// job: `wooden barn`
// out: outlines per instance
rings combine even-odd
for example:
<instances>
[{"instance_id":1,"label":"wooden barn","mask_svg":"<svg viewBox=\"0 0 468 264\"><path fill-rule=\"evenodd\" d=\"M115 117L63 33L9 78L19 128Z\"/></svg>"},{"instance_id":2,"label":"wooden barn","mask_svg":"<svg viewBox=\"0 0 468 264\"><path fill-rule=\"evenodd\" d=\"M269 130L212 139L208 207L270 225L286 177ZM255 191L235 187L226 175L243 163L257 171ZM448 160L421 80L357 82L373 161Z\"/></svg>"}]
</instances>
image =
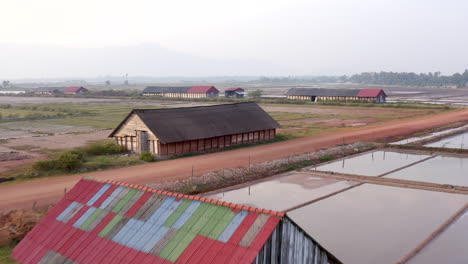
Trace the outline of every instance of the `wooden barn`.
<instances>
[{"instance_id":1,"label":"wooden barn","mask_svg":"<svg viewBox=\"0 0 468 264\"><path fill-rule=\"evenodd\" d=\"M225 90L225 97L228 98L242 98L244 97L246 93L244 89L242 88L230 88Z\"/></svg>"},{"instance_id":2,"label":"wooden barn","mask_svg":"<svg viewBox=\"0 0 468 264\"><path fill-rule=\"evenodd\" d=\"M249 102L247 103L226 104L220 105L182 108L148 109L135 109L121 122L109 136L115 139L117 143L136 153L149 152L156 156L164 156L215 150L234 145L260 142L274 139L276 135L276 129L281 126L260 107L256 103Z\"/></svg>"},{"instance_id":3,"label":"wooden barn","mask_svg":"<svg viewBox=\"0 0 468 264\"><path fill-rule=\"evenodd\" d=\"M386 103L386 96L385 92L381 89L334 89L312 88L291 88L287 93L287 98L294 100L305 100L314 102L327 101L356 101L374 103Z\"/></svg>"},{"instance_id":4,"label":"wooden barn","mask_svg":"<svg viewBox=\"0 0 468 264\"><path fill-rule=\"evenodd\" d=\"M90 91L87 89L81 86L71 86L73 87L69 87L63 91L65 92L63 93L68 94L77 95L84 94Z\"/></svg>"},{"instance_id":5,"label":"wooden barn","mask_svg":"<svg viewBox=\"0 0 468 264\"><path fill-rule=\"evenodd\" d=\"M32 93L37 94L46 95L50 95L62 93L68 88L66 87L39 87L32 90Z\"/></svg>"},{"instance_id":6,"label":"wooden barn","mask_svg":"<svg viewBox=\"0 0 468 264\"><path fill-rule=\"evenodd\" d=\"M216 87L212 86L202 86L172 87L150 86L145 88L142 92L143 95L150 96L155 96L153 95L165 97L186 98L198 98L215 97L219 97L219 91Z\"/></svg>"}]
</instances>

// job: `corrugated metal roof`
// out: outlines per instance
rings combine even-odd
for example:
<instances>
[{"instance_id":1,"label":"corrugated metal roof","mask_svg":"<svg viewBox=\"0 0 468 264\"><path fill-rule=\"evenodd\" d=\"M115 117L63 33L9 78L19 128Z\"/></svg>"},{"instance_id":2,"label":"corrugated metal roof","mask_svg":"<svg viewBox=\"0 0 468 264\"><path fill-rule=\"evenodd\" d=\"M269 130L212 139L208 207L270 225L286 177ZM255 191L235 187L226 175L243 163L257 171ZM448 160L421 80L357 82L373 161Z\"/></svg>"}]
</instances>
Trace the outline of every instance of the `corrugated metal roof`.
<instances>
[{"instance_id":1,"label":"corrugated metal roof","mask_svg":"<svg viewBox=\"0 0 468 264\"><path fill-rule=\"evenodd\" d=\"M287 93L287 95L306 96L329 96L352 97L377 97L381 95L386 96L385 92L381 89L364 89L360 90L354 89L335 89L313 88L291 88Z\"/></svg>"},{"instance_id":2,"label":"corrugated metal roof","mask_svg":"<svg viewBox=\"0 0 468 264\"><path fill-rule=\"evenodd\" d=\"M86 90L84 91L89 91L85 88L80 86L71 86L73 87L69 87L64 90L64 92L77 92L82 89Z\"/></svg>"},{"instance_id":3,"label":"corrugated metal roof","mask_svg":"<svg viewBox=\"0 0 468 264\"><path fill-rule=\"evenodd\" d=\"M219 90L217 89L213 86L192 86L188 91L188 93L219 93Z\"/></svg>"},{"instance_id":4,"label":"corrugated metal roof","mask_svg":"<svg viewBox=\"0 0 468 264\"><path fill-rule=\"evenodd\" d=\"M242 92L246 91L242 88L229 88L224 91L234 91Z\"/></svg>"},{"instance_id":5,"label":"corrugated metal roof","mask_svg":"<svg viewBox=\"0 0 468 264\"><path fill-rule=\"evenodd\" d=\"M141 92L146 93L187 93L190 88L191 90L191 87L170 87L154 86L151 86L147 87Z\"/></svg>"},{"instance_id":6,"label":"corrugated metal roof","mask_svg":"<svg viewBox=\"0 0 468 264\"><path fill-rule=\"evenodd\" d=\"M68 88L66 87L40 87L33 90L35 92L63 92Z\"/></svg>"},{"instance_id":7,"label":"corrugated metal roof","mask_svg":"<svg viewBox=\"0 0 468 264\"><path fill-rule=\"evenodd\" d=\"M21 242L14 250L12 255L17 261L28 263L111 263L252 263L284 215L283 213L264 210L198 197L160 191L141 186L112 182L101 182L90 180L81 180L44 218Z\"/></svg>"},{"instance_id":8,"label":"corrugated metal roof","mask_svg":"<svg viewBox=\"0 0 468 264\"><path fill-rule=\"evenodd\" d=\"M386 97L386 96L385 92L381 89L364 89L359 92L358 97L377 97L381 95Z\"/></svg>"},{"instance_id":9,"label":"corrugated metal roof","mask_svg":"<svg viewBox=\"0 0 468 264\"><path fill-rule=\"evenodd\" d=\"M109 137L113 137L125 123L127 119L136 114L157 137L163 143L169 143L208 138L243 133L279 128L279 124L260 107L256 104L251 102L239 103L197 107L176 108L154 109L136 109L132 111L110 135Z\"/></svg>"},{"instance_id":10,"label":"corrugated metal roof","mask_svg":"<svg viewBox=\"0 0 468 264\"><path fill-rule=\"evenodd\" d=\"M287 93L287 95L309 96L337 96L352 97L356 97L359 93L360 90L348 89L334 89L312 88L291 88Z\"/></svg>"}]
</instances>

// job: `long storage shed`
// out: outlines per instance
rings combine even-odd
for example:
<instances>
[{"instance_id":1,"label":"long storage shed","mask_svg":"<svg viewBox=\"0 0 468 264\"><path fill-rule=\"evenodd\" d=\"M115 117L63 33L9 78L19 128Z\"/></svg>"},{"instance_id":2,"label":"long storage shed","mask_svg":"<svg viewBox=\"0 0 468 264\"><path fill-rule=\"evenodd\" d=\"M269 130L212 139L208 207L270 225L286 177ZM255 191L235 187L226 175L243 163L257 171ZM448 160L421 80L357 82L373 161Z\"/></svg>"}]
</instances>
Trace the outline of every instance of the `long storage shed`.
<instances>
[{"instance_id":1,"label":"long storage shed","mask_svg":"<svg viewBox=\"0 0 468 264\"><path fill-rule=\"evenodd\" d=\"M164 156L214 150L240 144L246 144L272 140L276 137L276 129L281 126L256 103L245 103L227 104L210 106L177 108L151 109L134 109L109 136L115 139L118 144L124 146L129 150L136 153L149 152L156 156Z\"/></svg>"}]
</instances>

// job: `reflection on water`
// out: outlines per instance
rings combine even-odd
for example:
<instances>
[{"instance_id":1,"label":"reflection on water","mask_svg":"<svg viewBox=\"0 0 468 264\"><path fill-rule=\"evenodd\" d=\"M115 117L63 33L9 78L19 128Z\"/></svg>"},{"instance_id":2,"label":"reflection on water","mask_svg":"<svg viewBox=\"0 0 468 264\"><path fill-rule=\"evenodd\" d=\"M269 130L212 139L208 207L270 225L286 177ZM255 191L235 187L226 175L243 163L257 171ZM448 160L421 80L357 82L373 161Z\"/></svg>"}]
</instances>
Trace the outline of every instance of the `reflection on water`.
<instances>
[{"instance_id":1,"label":"reflection on water","mask_svg":"<svg viewBox=\"0 0 468 264\"><path fill-rule=\"evenodd\" d=\"M412 264L442 263L458 264L464 264L468 263L468 237L467 233L468 229L468 212L464 212L466 213L460 218L445 231L430 243L418 254L407 263Z\"/></svg>"},{"instance_id":2,"label":"reflection on water","mask_svg":"<svg viewBox=\"0 0 468 264\"><path fill-rule=\"evenodd\" d=\"M404 139L396 142L390 143L396 145L406 144L426 139L444 134L446 134L454 131L463 129L468 127L468 125L463 125L465 126L449 129L437 132L432 133L429 135L424 136L420 137L415 137Z\"/></svg>"},{"instance_id":3,"label":"reflection on water","mask_svg":"<svg viewBox=\"0 0 468 264\"><path fill-rule=\"evenodd\" d=\"M334 254L344 263L374 264L379 263L394 263L414 248L468 201L468 197L463 195L425 191L384 186L366 184L290 212L287 214L308 233L328 250Z\"/></svg>"},{"instance_id":4,"label":"reflection on water","mask_svg":"<svg viewBox=\"0 0 468 264\"><path fill-rule=\"evenodd\" d=\"M439 141L428 144L424 146L433 147L451 148L462 149L468 149L468 133L464 133L458 135L446 138Z\"/></svg>"},{"instance_id":5,"label":"reflection on water","mask_svg":"<svg viewBox=\"0 0 468 264\"><path fill-rule=\"evenodd\" d=\"M435 183L442 184L446 184L468 186L468 158L449 157L443 156L439 156L414 165L408 168L386 175L385 177L392 178Z\"/></svg>"},{"instance_id":6,"label":"reflection on water","mask_svg":"<svg viewBox=\"0 0 468 264\"><path fill-rule=\"evenodd\" d=\"M209 198L262 208L279 211L284 210L314 199L345 188L351 186L353 182L338 181L309 176L301 174L295 172L291 172L281 177L251 185L251 186L233 190L208 196Z\"/></svg>"},{"instance_id":7,"label":"reflection on water","mask_svg":"<svg viewBox=\"0 0 468 264\"><path fill-rule=\"evenodd\" d=\"M376 151L374 152L353 157L352 158L344 159L317 167L316 170L327 171L331 171L339 173L355 174L369 176L377 176L404 166L428 157L430 155L421 155L401 153L389 151Z\"/></svg>"}]
</instances>

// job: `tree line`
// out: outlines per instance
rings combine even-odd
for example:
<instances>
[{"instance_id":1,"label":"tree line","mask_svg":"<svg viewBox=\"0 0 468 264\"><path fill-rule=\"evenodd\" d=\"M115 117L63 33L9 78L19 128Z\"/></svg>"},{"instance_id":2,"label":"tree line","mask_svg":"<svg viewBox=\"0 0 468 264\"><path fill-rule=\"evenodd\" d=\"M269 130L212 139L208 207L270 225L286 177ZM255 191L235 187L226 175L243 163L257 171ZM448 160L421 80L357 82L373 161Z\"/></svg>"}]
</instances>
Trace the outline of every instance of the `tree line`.
<instances>
[{"instance_id":1,"label":"tree line","mask_svg":"<svg viewBox=\"0 0 468 264\"><path fill-rule=\"evenodd\" d=\"M353 75L344 79L347 81L357 83L373 84L392 85L403 85L426 86L445 86L468 87L468 70L465 70L462 74L458 73L451 75L443 75L439 72L430 73L422 73L418 74L411 72L367 72Z\"/></svg>"}]
</instances>

